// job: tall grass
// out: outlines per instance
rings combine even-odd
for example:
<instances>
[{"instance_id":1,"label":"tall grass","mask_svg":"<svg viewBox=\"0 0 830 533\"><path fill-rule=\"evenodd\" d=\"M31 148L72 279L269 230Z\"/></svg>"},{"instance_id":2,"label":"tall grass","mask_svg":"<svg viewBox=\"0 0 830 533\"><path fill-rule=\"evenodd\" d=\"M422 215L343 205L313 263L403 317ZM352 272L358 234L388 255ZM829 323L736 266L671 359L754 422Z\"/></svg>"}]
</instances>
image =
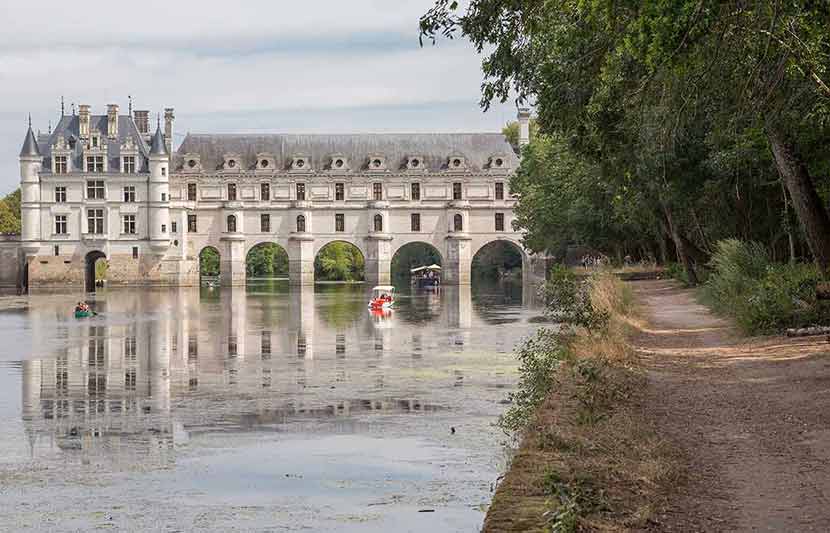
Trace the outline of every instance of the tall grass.
<instances>
[{"instance_id":1,"label":"tall grass","mask_svg":"<svg viewBox=\"0 0 830 533\"><path fill-rule=\"evenodd\" d=\"M716 312L733 318L741 330L748 334L774 333L790 327L800 327L819 324L830 325L830 307L816 298L816 287L822 277L818 268L812 264L783 264L772 262L763 246L757 243L730 239L717 242L710 264L711 272L700 293L702 301Z\"/></svg>"}]
</instances>

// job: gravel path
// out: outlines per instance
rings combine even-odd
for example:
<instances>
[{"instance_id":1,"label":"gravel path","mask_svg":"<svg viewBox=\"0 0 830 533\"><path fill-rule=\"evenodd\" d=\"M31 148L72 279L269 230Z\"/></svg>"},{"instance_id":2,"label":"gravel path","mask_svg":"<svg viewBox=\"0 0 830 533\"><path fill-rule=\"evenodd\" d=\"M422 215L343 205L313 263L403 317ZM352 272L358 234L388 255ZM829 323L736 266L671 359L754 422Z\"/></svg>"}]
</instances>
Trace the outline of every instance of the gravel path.
<instances>
[{"instance_id":1,"label":"gravel path","mask_svg":"<svg viewBox=\"0 0 830 533\"><path fill-rule=\"evenodd\" d=\"M644 332L635 340L646 364L650 384L646 412L660 432L681 451L684 474L654 529L664 531L830 531L830 347L825 337L787 339L782 337L740 338L731 325L695 302L692 292L665 281L647 281L634 284L640 301L644 304L647 323Z\"/></svg>"}]
</instances>

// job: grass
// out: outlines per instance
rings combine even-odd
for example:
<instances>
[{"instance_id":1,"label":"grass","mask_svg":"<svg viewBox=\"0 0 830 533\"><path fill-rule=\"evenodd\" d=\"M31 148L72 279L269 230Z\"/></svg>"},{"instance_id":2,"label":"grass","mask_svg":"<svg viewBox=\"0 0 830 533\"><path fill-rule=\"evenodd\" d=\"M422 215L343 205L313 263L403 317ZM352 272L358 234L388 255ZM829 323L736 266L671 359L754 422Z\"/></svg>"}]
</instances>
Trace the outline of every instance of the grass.
<instances>
[{"instance_id":1,"label":"grass","mask_svg":"<svg viewBox=\"0 0 830 533\"><path fill-rule=\"evenodd\" d=\"M583 327L573 328L561 342L562 353L555 365L539 367L546 375L533 378L548 383L544 396L533 409L528 409L523 425L514 420L512 427L520 442L508 472L497 490L485 520L484 531L501 532L565 532L586 530L617 531L646 527L662 499L663 488L674 479L676 468L670 452L645 420L641 410L645 380L629 341L639 322L631 290L610 273L599 273L588 280L590 304L594 311L608 318L603 325L590 330Z\"/></svg>"}]
</instances>

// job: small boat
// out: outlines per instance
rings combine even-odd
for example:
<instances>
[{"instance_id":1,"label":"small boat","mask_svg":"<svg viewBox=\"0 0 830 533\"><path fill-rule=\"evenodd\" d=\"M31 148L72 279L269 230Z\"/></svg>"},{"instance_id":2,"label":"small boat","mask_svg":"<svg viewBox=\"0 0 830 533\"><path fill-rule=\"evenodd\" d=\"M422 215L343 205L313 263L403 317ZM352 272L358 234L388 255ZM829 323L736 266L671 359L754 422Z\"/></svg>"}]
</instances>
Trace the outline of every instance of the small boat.
<instances>
[{"instance_id":1,"label":"small boat","mask_svg":"<svg viewBox=\"0 0 830 533\"><path fill-rule=\"evenodd\" d=\"M368 307L373 310L380 309L390 309L394 304L395 287L393 286L383 285L385 286L377 286L372 289L372 296L369 302Z\"/></svg>"},{"instance_id":2,"label":"small boat","mask_svg":"<svg viewBox=\"0 0 830 533\"><path fill-rule=\"evenodd\" d=\"M440 280L441 268L438 264L433 264L428 266L423 266L411 269L410 272L411 285L418 288L435 287L440 286Z\"/></svg>"},{"instance_id":3,"label":"small boat","mask_svg":"<svg viewBox=\"0 0 830 533\"><path fill-rule=\"evenodd\" d=\"M74 315L76 319L87 318L93 315L91 311L79 310L74 310Z\"/></svg>"}]
</instances>

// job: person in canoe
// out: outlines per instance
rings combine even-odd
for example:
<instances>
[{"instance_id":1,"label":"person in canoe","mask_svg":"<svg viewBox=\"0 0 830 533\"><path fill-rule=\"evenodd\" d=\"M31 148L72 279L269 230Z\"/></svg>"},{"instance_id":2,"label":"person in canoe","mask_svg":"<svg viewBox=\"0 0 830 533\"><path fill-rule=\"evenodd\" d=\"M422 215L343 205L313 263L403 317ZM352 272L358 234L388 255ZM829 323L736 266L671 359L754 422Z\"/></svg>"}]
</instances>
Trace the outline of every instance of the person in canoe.
<instances>
[{"instance_id":1,"label":"person in canoe","mask_svg":"<svg viewBox=\"0 0 830 533\"><path fill-rule=\"evenodd\" d=\"M84 302L78 302L75 308L74 313L76 318L82 318L91 316L95 314L91 309L88 303Z\"/></svg>"}]
</instances>

